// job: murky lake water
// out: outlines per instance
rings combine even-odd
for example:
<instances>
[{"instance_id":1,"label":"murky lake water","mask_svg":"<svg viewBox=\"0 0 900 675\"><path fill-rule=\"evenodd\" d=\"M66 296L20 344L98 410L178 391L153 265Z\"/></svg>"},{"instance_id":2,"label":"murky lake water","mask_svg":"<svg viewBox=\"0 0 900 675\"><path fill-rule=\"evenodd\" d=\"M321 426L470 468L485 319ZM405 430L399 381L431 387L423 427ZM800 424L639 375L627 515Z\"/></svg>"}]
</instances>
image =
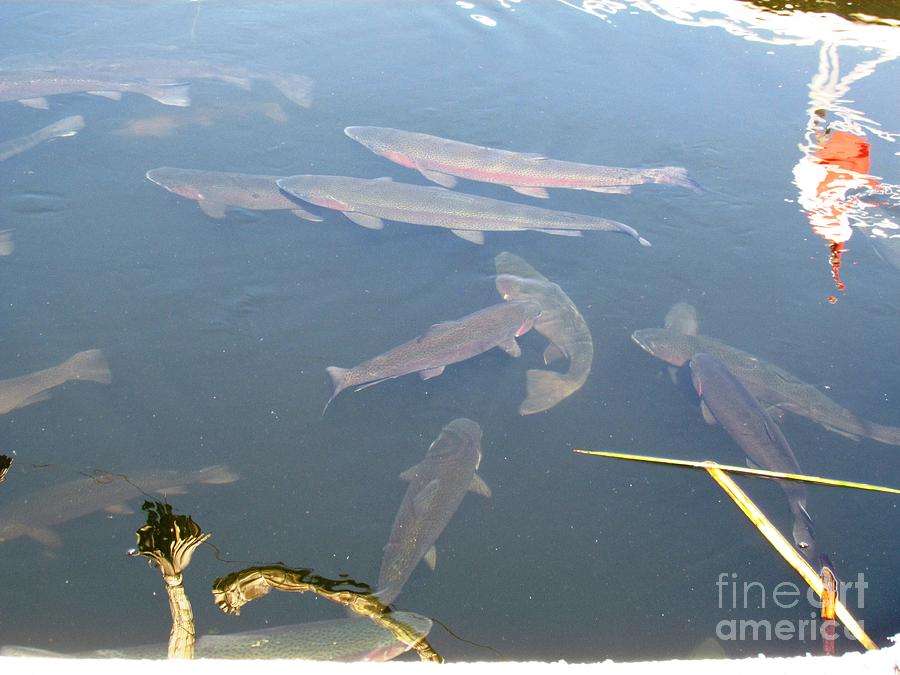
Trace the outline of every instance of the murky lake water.
<instances>
[{"instance_id":1,"label":"murky lake water","mask_svg":"<svg viewBox=\"0 0 900 675\"><path fill-rule=\"evenodd\" d=\"M808 621L816 610L805 601L781 608L771 599L778 582L800 582L713 482L699 472L574 455L583 448L743 464L744 454L721 427L705 425L689 389L673 387L664 366L629 340L634 330L660 326L670 306L681 300L697 307L701 332L790 370L863 418L900 427L899 271L891 266L898 218L900 74L896 28L798 14L774 15L742 2L695 2L675 13L663 3L594 3L593 14L560 2L492 3L89 3L2 3L0 9L0 76L53 64L116 63L129 58L195 59L259 75L250 90L212 79L191 79L191 107L175 108L129 92L119 102L78 93L50 97L48 111L0 102L0 142L18 138L71 114L85 117L84 130L0 162L0 230L13 229L14 250L0 259L0 379L54 366L81 350L102 349L110 364L112 385L69 382L48 399L0 417L0 450L16 460L0 491L0 506L93 469L124 473L226 464L241 476L231 485L193 485L168 501L209 531L220 555L201 547L185 575L199 633L221 632L342 616L329 602L274 594L230 618L209 602L211 580L252 563L279 561L375 584L384 546L406 486L397 475L421 460L443 426L458 416L476 420L483 428L481 475L494 493L490 499L468 494L437 543L437 568L417 567L396 605L440 620L471 645L435 626L429 640L446 659L634 660L685 655L732 620ZM419 174L375 155L342 134L347 125L378 125L578 162L633 167L683 166L704 189L702 195L666 185L637 186L630 196L554 189L548 201L517 195L502 186L460 180L457 191L619 220L638 229L653 247L604 231L569 238L533 232L488 232L481 247L439 229L389 221L382 232L360 228L335 210L315 209L323 222L301 221L286 211L231 210L221 221L143 178L150 168L168 166L274 175L333 174L427 184ZM52 550L24 536L0 546L0 633L6 643L69 651L165 641L170 622L159 576L126 554L144 518L95 513L55 528L63 546ZM594 366L584 388L546 413L521 417L527 369L541 368L546 339L534 331L521 337L521 359L494 349L424 382L413 374L339 397L321 414L332 389L325 366L352 366L420 334L429 326L496 304L494 256L510 250L562 287L583 314L594 340ZM862 604L851 591L846 603L880 645L900 627L895 497L811 486L808 503L820 550L829 554L843 580L868 582ZM894 486L900 483L896 446L843 438L802 417L787 415L782 428L806 473ZM825 228L814 234L807 200L832 209L819 179L795 179L795 168L821 149L841 129L870 157L875 206L850 205L831 224L860 224L850 240ZM795 638L721 640L729 655L817 653L821 644ZM741 478L741 484L789 537L790 517L778 486ZM264 77L273 72L308 76L313 83L310 107L296 104ZM768 594L764 608L716 585L722 574L729 584L759 581ZM829 263L830 247L843 247L838 291ZM859 648L843 637L838 649Z\"/></svg>"}]
</instances>

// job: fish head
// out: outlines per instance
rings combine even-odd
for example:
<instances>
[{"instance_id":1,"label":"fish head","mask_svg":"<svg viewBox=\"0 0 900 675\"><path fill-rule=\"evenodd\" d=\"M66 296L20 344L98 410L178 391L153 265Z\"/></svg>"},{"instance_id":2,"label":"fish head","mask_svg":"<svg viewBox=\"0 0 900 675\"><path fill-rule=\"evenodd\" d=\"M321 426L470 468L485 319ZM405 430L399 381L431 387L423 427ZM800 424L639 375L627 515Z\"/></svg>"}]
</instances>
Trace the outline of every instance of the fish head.
<instances>
[{"instance_id":1,"label":"fish head","mask_svg":"<svg viewBox=\"0 0 900 675\"><path fill-rule=\"evenodd\" d=\"M807 517L795 517L792 529L792 534L795 544L801 551L808 561L816 561L816 546L814 530L811 520Z\"/></svg>"},{"instance_id":2,"label":"fish head","mask_svg":"<svg viewBox=\"0 0 900 675\"><path fill-rule=\"evenodd\" d=\"M289 196L321 207L343 211L348 211L352 210L344 195L347 191L340 177L319 175L295 175L278 179L276 183L279 189Z\"/></svg>"},{"instance_id":3,"label":"fish head","mask_svg":"<svg viewBox=\"0 0 900 675\"><path fill-rule=\"evenodd\" d=\"M480 425L468 418L459 418L448 423L428 449L427 456L433 459L448 459L456 456L470 448L474 451L476 468L480 464L481 456L481 445L482 431Z\"/></svg>"},{"instance_id":4,"label":"fish head","mask_svg":"<svg viewBox=\"0 0 900 675\"><path fill-rule=\"evenodd\" d=\"M391 130L379 127L363 126L349 126L344 129L345 135L359 143L376 154L383 155L391 150L389 143Z\"/></svg>"},{"instance_id":5,"label":"fish head","mask_svg":"<svg viewBox=\"0 0 900 675\"><path fill-rule=\"evenodd\" d=\"M501 274L496 276L495 281L495 285L502 298L507 301L528 300L534 300L540 297L542 293L542 281L520 277L509 274Z\"/></svg>"},{"instance_id":6,"label":"fish head","mask_svg":"<svg viewBox=\"0 0 900 675\"><path fill-rule=\"evenodd\" d=\"M710 371L716 368L722 368L727 369L719 360L710 355L702 353L696 353L691 358L689 364L691 375L691 381L698 395L702 397L703 393L703 381L707 378Z\"/></svg>"},{"instance_id":7,"label":"fish head","mask_svg":"<svg viewBox=\"0 0 900 675\"><path fill-rule=\"evenodd\" d=\"M194 200L201 200L205 198L197 184L197 172L169 167L161 167L147 171L145 177L150 181L177 195Z\"/></svg>"},{"instance_id":8,"label":"fish head","mask_svg":"<svg viewBox=\"0 0 900 675\"><path fill-rule=\"evenodd\" d=\"M635 331L630 338L646 352L676 367L680 367L690 359L692 351L684 338L684 335L665 329L652 328Z\"/></svg>"},{"instance_id":9,"label":"fish head","mask_svg":"<svg viewBox=\"0 0 900 675\"><path fill-rule=\"evenodd\" d=\"M537 302L527 300L525 301L515 301L519 306L518 308L522 316L522 323L515 333L516 338L522 336L533 328L537 319L542 315L542 306Z\"/></svg>"}]
</instances>

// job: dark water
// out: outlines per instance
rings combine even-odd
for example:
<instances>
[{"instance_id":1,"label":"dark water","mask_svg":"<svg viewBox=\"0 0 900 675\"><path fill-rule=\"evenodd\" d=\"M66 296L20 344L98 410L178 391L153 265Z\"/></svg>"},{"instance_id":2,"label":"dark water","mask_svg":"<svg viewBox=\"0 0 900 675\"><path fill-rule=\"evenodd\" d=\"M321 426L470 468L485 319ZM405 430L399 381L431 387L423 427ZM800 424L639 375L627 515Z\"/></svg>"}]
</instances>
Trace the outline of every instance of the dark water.
<instances>
[{"instance_id":1,"label":"dark water","mask_svg":"<svg viewBox=\"0 0 900 675\"><path fill-rule=\"evenodd\" d=\"M632 8L598 16L547 1L481 4L411 3L6 3L0 6L0 64L9 69L52 60L176 54L263 73L273 69L314 79L313 106L299 107L261 80L248 92L212 79L192 82L192 108L176 109L130 93L118 102L81 94L51 97L49 112L0 103L0 141L20 136L67 115L83 114L87 127L75 137L53 141L0 164L0 229L15 228L15 251L0 260L0 378L19 376L60 362L77 351L100 347L110 362L114 384L68 383L46 401L0 418L0 449L17 460L0 491L0 505L93 468L122 472L227 464L242 475L233 485L195 486L169 501L209 531L224 563L207 547L197 552L185 578L200 633L341 616L338 607L306 597L267 596L236 618L223 616L208 596L212 579L252 563L278 561L375 583L385 541L405 488L397 474L419 461L444 424L461 415L479 421L484 432L481 474L494 492L490 501L469 494L439 541L437 570L417 569L396 604L440 620L462 637L496 651L461 642L436 625L430 640L447 659L644 659L685 655L730 619L807 621L816 608L772 606L772 589L798 579L709 478L697 472L576 456L573 447L742 463L744 456L722 429L704 424L693 400L671 384L664 367L629 341L633 330L657 326L676 300L697 306L702 332L783 366L869 420L900 426L899 276L861 230L846 244L838 292L828 267L829 242L812 233L794 182L824 41L839 39L814 21L816 40L763 30L768 41L748 40L719 26L685 25ZM630 197L556 189L542 206L611 217L636 227L654 247L602 231L574 239L533 233L488 233L482 247L438 229L390 222L383 232L362 229L331 211L322 223L302 222L286 212L233 211L221 222L144 179L146 170L163 165L264 174L325 173L425 183L419 175L371 154L341 133L346 125L383 125L568 160L623 166L685 166L706 192L642 185ZM52 554L25 537L0 546L0 631L3 641L65 651L164 641L170 623L158 573L126 555L143 516L94 514L59 527L64 547ZM545 340L533 331L521 338L522 359L494 350L425 382L412 375L342 396L320 417L331 388L324 367L353 365L419 334L432 323L457 318L496 302L493 257L504 249L518 254L568 292L593 332L593 373L582 390L547 413L520 418L526 369L540 367ZM900 627L896 498L860 492L811 487L809 502L819 539L844 579L868 582L863 608L850 595L847 603L879 645ZM826 119L848 123L842 105L881 125L856 129L870 146L871 172L887 186L898 183L898 66L880 33L867 45L867 26L841 34L839 74L882 56L874 71L850 83ZM854 442L790 415L782 427L807 473L897 486L897 448L868 440ZM817 653L820 642L748 639L721 642L729 655ZM777 485L740 481L786 533L790 517ZM769 601L732 607L729 586L720 604L717 578L763 584ZM537 203L498 186L462 181L461 191L520 202ZM131 122L161 116L170 133L160 136L123 134ZM760 13L747 3L721 2L718 17ZM899 220L889 188L878 216ZM267 117L263 103L278 103L286 120ZM838 649L859 648L842 637Z\"/></svg>"}]
</instances>

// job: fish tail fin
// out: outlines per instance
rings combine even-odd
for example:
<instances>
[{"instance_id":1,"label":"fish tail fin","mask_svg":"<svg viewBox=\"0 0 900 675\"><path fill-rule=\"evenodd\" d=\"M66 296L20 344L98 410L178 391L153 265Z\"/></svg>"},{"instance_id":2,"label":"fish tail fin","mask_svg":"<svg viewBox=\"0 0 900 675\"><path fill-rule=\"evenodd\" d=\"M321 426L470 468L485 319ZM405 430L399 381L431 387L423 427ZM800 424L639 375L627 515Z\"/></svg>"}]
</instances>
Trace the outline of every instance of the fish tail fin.
<instances>
[{"instance_id":1,"label":"fish tail fin","mask_svg":"<svg viewBox=\"0 0 900 675\"><path fill-rule=\"evenodd\" d=\"M674 185L685 188L700 195L703 191L701 186L695 181L689 177L685 168L681 167L662 167L647 170L645 176L657 184L667 184Z\"/></svg>"},{"instance_id":2,"label":"fish tail fin","mask_svg":"<svg viewBox=\"0 0 900 675\"><path fill-rule=\"evenodd\" d=\"M225 465L214 465L198 470L195 475L197 481L204 484L226 484L234 482L239 479L239 475L235 472Z\"/></svg>"},{"instance_id":3,"label":"fish tail fin","mask_svg":"<svg viewBox=\"0 0 900 675\"><path fill-rule=\"evenodd\" d=\"M94 349L77 353L65 362L64 366L71 379L88 380L106 384L111 384L111 373L106 359L100 350Z\"/></svg>"},{"instance_id":4,"label":"fish tail fin","mask_svg":"<svg viewBox=\"0 0 900 675\"><path fill-rule=\"evenodd\" d=\"M526 386L527 396L518 409L521 415L528 415L548 410L572 393L572 387L565 375L553 371L533 369L526 372Z\"/></svg>"},{"instance_id":5,"label":"fish tail fin","mask_svg":"<svg viewBox=\"0 0 900 675\"><path fill-rule=\"evenodd\" d=\"M148 86L144 92L148 96L162 104L177 107L186 107L190 106L189 83L179 83L177 84L165 84Z\"/></svg>"},{"instance_id":6,"label":"fish tail fin","mask_svg":"<svg viewBox=\"0 0 900 675\"><path fill-rule=\"evenodd\" d=\"M334 366L329 366L325 370L331 378L334 386L334 391L332 395L328 400L323 409L322 416L324 417L326 411L331 402L338 396L340 392L347 387L346 381L348 373L350 369L342 368Z\"/></svg>"}]
</instances>

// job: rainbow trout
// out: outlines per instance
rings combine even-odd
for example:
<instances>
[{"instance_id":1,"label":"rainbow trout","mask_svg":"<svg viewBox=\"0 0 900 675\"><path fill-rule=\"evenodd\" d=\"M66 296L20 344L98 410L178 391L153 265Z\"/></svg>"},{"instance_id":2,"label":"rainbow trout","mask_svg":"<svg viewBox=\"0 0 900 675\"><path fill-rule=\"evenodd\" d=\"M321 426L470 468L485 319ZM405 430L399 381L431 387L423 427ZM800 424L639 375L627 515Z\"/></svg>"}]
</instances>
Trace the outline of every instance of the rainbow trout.
<instances>
[{"instance_id":1,"label":"rainbow trout","mask_svg":"<svg viewBox=\"0 0 900 675\"><path fill-rule=\"evenodd\" d=\"M26 375L0 381L0 415L7 414L13 410L45 400L50 397L50 390L69 381L78 380L86 380L107 384L111 384L111 374L106 360L101 351L96 349L77 353L62 364Z\"/></svg>"},{"instance_id":2,"label":"rainbow trout","mask_svg":"<svg viewBox=\"0 0 900 675\"><path fill-rule=\"evenodd\" d=\"M349 126L344 133L376 154L400 165L417 170L427 179L447 188L453 188L457 182L457 177L506 186L517 192L531 197L548 198L547 188L564 188L613 193L629 193L632 186L648 183L671 184L699 192L697 184L687 176L687 171L681 167L668 167L640 169L595 165L550 159L538 154L509 151L466 143L430 135L390 128L366 126Z\"/></svg>"},{"instance_id":3,"label":"rainbow trout","mask_svg":"<svg viewBox=\"0 0 900 675\"><path fill-rule=\"evenodd\" d=\"M485 231L515 231L532 230L554 235L580 236L583 231L611 231L627 234L646 246L651 245L631 227L613 220L573 213L553 210L454 192L440 187L428 187L394 182L388 178L370 180L350 177L317 175L297 175L278 180L277 184L286 193L303 201L322 207L341 211L353 222L370 229L384 229L384 219L414 224L446 228L458 236L473 243L483 244Z\"/></svg>"},{"instance_id":4,"label":"rainbow trout","mask_svg":"<svg viewBox=\"0 0 900 675\"><path fill-rule=\"evenodd\" d=\"M27 135L1 143L0 144L0 162L31 149L47 140L75 136L84 126L84 118L79 115L64 118Z\"/></svg>"}]
</instances>

